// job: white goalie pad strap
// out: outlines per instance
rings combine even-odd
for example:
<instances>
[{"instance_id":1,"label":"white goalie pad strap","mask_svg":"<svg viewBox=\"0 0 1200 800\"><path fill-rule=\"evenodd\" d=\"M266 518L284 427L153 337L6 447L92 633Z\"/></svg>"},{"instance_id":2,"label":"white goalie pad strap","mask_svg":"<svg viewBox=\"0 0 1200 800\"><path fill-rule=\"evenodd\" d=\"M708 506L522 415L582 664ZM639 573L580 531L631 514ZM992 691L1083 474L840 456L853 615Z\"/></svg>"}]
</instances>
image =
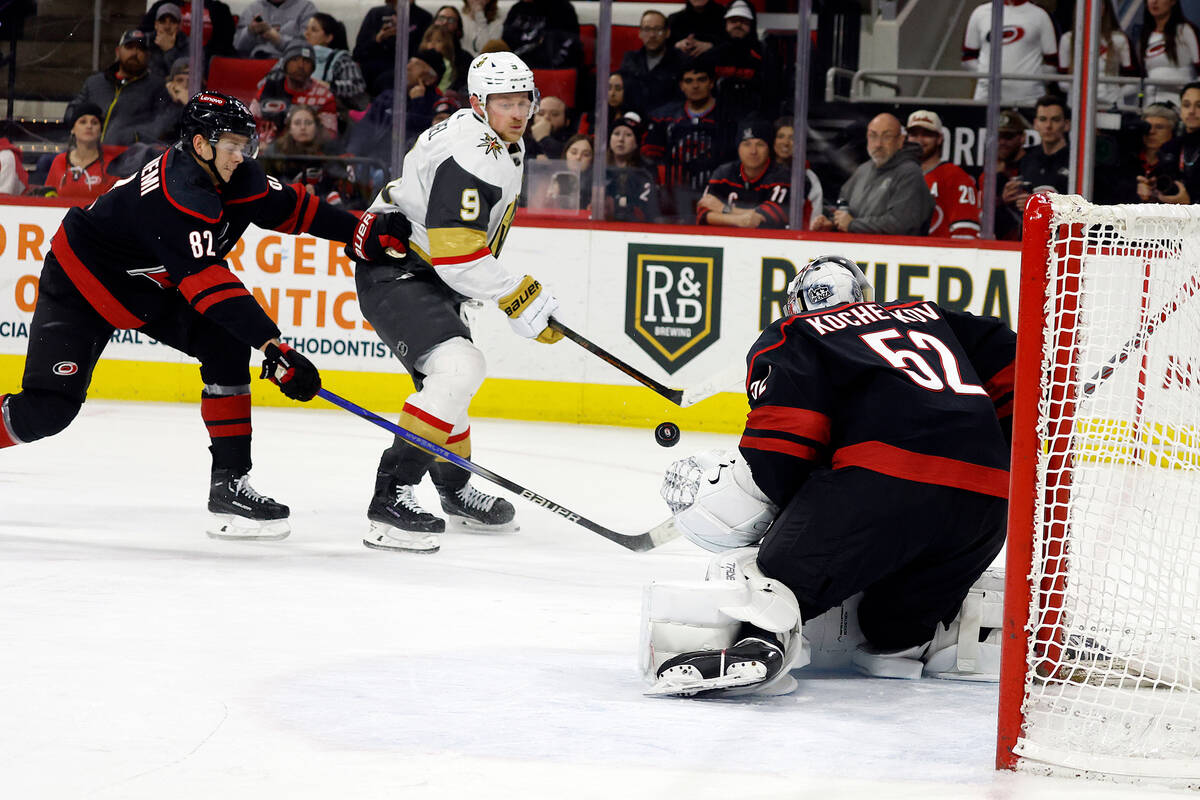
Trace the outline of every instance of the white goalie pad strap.
<instances>
[{"instance_id":1,"label":"white goalie pad strap","mask_svg":"<svg viewBox=\"0 0 1200 800\"><path fill-rule=\"evenodd\" d=\"M673 464L664 482L663 495L667 498L672 472L678 464L684 465L675 474L681 476L676 493L667 502L676 510L675 523L686 538L709 552L721 552L758 543L769 528L778 511L756 485L749 467L739 453L727 453L724 459L711 464L711 453ZM691 505L682 506L690 493Z\"/></svg>"},{"instance_id":2,"label":"white goalie pad strap","mask_svg":"<svg viewBox=\"0 0 1200 800\"><path fill-rule=\"evenodd\" d=\"M750 623L771 632L781 633L800 629L800 614L798 602L790 589L779 581L769 578L762 573L756 562L758 548L745 547L723 553L713 558L708 565L707 580L743 587L737 602L723 605L720 610L733 618Z\"/></svg>"},{"instance_id":3,"label":"white goalie pad strap","mask_svg":"<svg viewBox=\"0 0 1200 800\"><path fill-rule=\"evenodd\" d=\"M858 593L820 615L803 623L803 636L811 649L810 662L814 669L840 670L849 668L858 646L866 641L858 622L858 608L862 595Z\"/></svg>"},{"instance_id":4,"label":"white goalie pad strap","mask_svg":"<svg viewBox=\"0 0 1200 800\"><path fill-rule=\"evenodd\" d=\"M998 680L1003 607L1004 574L1002 570L987 570L973 584L962 604L959 614L949 627L939 626L926 657L926 675L947 679L986 681Z\"/></svg>"},{"instance_id":5,"label":"white goalie pad strap","mask_svg":"<svg viewBox=\"0 0 1200 800\"><path fill-rule=\"evenodd\" d=\"M472 399L486 377L486 362L481 350L465 338L455 337L437 345L414 362L414 368L425 376L420 391L409 397L406 402L439 419L458 423L465 419Z\"/></svg>"},{"instance_id":6,"label":"white goalie pad strap","mask_svg":"<svg viewBox=\"0 0 1200 800\"><path fill-rule=\"evenodd\" d=\"M733 644L741 622L720 611L721 606L737 602L742 593L739 587L705 581L685 582L653 582L644 588L642 611L642 640L640 668L648 682L655 683L658 668L667 660L682 653L700 650L723 649Z\"/></svg>"}]
</instances>

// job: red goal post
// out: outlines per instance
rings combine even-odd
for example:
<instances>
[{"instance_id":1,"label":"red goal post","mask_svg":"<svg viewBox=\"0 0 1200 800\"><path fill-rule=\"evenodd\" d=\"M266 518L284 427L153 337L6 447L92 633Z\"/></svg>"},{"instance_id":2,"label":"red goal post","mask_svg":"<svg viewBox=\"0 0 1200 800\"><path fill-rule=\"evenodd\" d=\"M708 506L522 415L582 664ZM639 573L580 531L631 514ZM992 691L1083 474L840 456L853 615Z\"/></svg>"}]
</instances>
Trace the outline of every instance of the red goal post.
<instances>
[{"instance_id":1,"label":"red goal post","mask_svg":"<svg viewBox=\"0 0 1200 800\"><path fill-rule=\"evenodd\" d=\"M1094 206L1076 196L1034 195L1025 211L1021 272L1003 648L996 767L1043 773L1200 785L1200 298L1200 207L1162 205Z\"/></svg>"}]
</instances>

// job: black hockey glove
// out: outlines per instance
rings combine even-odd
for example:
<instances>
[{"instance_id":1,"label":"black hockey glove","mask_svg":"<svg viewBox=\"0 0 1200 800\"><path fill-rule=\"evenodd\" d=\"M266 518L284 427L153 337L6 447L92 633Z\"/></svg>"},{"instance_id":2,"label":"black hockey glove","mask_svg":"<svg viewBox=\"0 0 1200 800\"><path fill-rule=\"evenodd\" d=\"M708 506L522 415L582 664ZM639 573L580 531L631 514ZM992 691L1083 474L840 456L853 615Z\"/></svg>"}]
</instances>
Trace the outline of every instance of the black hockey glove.
<instances>
[{"instance_id":1,"label":"black hockey glove","mask_svg":"<svg viewBox=\"0 0 1200 800\"><path fill-rule=\"evenodd\" d=\"M307 402L315 396L321 387L321 382L318 370L305 356L285 343L278 346L268 342L264 351L265 356L262 366L261 377L269 380L279 386L283 394L291 399Z\"/></svg>"},{"instance_id":2,"label":"black hockey glove","mask_svg":"<svg viewBox=\"0 0 1200 800\"><path fill-rule=\"evenodd\" d=\"M398 211L368 212L362 214L351 241L346 244L345 252L348 257L357 262L378 263L393 263L404 260L407 256L407 244L411 231L411 226L405 215Z\"/></svg>"}]
</instances>

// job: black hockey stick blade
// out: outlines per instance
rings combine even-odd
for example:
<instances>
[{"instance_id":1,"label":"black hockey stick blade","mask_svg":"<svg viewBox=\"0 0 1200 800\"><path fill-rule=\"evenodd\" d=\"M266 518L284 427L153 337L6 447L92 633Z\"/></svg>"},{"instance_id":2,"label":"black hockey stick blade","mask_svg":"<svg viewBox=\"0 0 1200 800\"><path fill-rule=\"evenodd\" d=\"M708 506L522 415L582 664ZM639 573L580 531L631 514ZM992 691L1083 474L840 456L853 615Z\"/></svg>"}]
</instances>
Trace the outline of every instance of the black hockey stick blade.
<instances>
[{"instance_id":1,"label":"black hockey stick blade","mask_svg":"<svg viewBox=\"0 0 1200 800\"><path fill-rule=\"evenodd\" d=\"M557 331L589 352L673 403L684 407L684 391L680 389L672 389L651 378L568 327L552 316L548 323L550 328Z\"/></svg>"},{"instance_id":2,"label":"black hockey stick blade","mask_svg":"<svg viewBox=\"0 0 1200 800\"><path fill-rule=\"evenodd\" d=\"M635 552L648 551L677 537L681 534L671 518L643 533L637 534L623 534L600 525L573 511L447 449L391 422L368 410L322 387L317 393L320 397L398 436L424 452L440 457L474 474L484 478L565 519Z\"/></svg>"}]
</instances>

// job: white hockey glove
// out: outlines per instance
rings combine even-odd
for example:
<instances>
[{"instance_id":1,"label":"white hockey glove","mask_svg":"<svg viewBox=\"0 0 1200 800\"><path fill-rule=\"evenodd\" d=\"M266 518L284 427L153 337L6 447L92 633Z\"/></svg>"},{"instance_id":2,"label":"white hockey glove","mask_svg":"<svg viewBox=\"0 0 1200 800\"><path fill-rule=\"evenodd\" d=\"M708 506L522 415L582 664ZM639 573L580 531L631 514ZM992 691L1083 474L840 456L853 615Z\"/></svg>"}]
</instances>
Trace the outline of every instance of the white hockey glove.
<instances>
[{"instance_id":1,"label":"white hockey glove","mask_svg":"<svg viewBox=\"0 0 1200 800\"><path fill-rule=\"evenodd\" d=\"M527 274L511 292L500 297L497 302L509 319L510 324L519 335L551 345L563 338L563 334L549 327L550 316L558 309L558 300L548 291L544 290L540 283Z\"/></svg>"},{"instance_id":2,"label":"white hockey glove","mask_svg":"<svg viewBox=\"0 0 1200 800\"><path fill-rule=\"evenodd\" d=\"M748 465L737 451L709 451L673 463L667 470L660 492L674 514L676 525L690 541L712 553L755 544L761 540L777 513L777 509L756 485Z\"/></svg>"}]
</instances>

